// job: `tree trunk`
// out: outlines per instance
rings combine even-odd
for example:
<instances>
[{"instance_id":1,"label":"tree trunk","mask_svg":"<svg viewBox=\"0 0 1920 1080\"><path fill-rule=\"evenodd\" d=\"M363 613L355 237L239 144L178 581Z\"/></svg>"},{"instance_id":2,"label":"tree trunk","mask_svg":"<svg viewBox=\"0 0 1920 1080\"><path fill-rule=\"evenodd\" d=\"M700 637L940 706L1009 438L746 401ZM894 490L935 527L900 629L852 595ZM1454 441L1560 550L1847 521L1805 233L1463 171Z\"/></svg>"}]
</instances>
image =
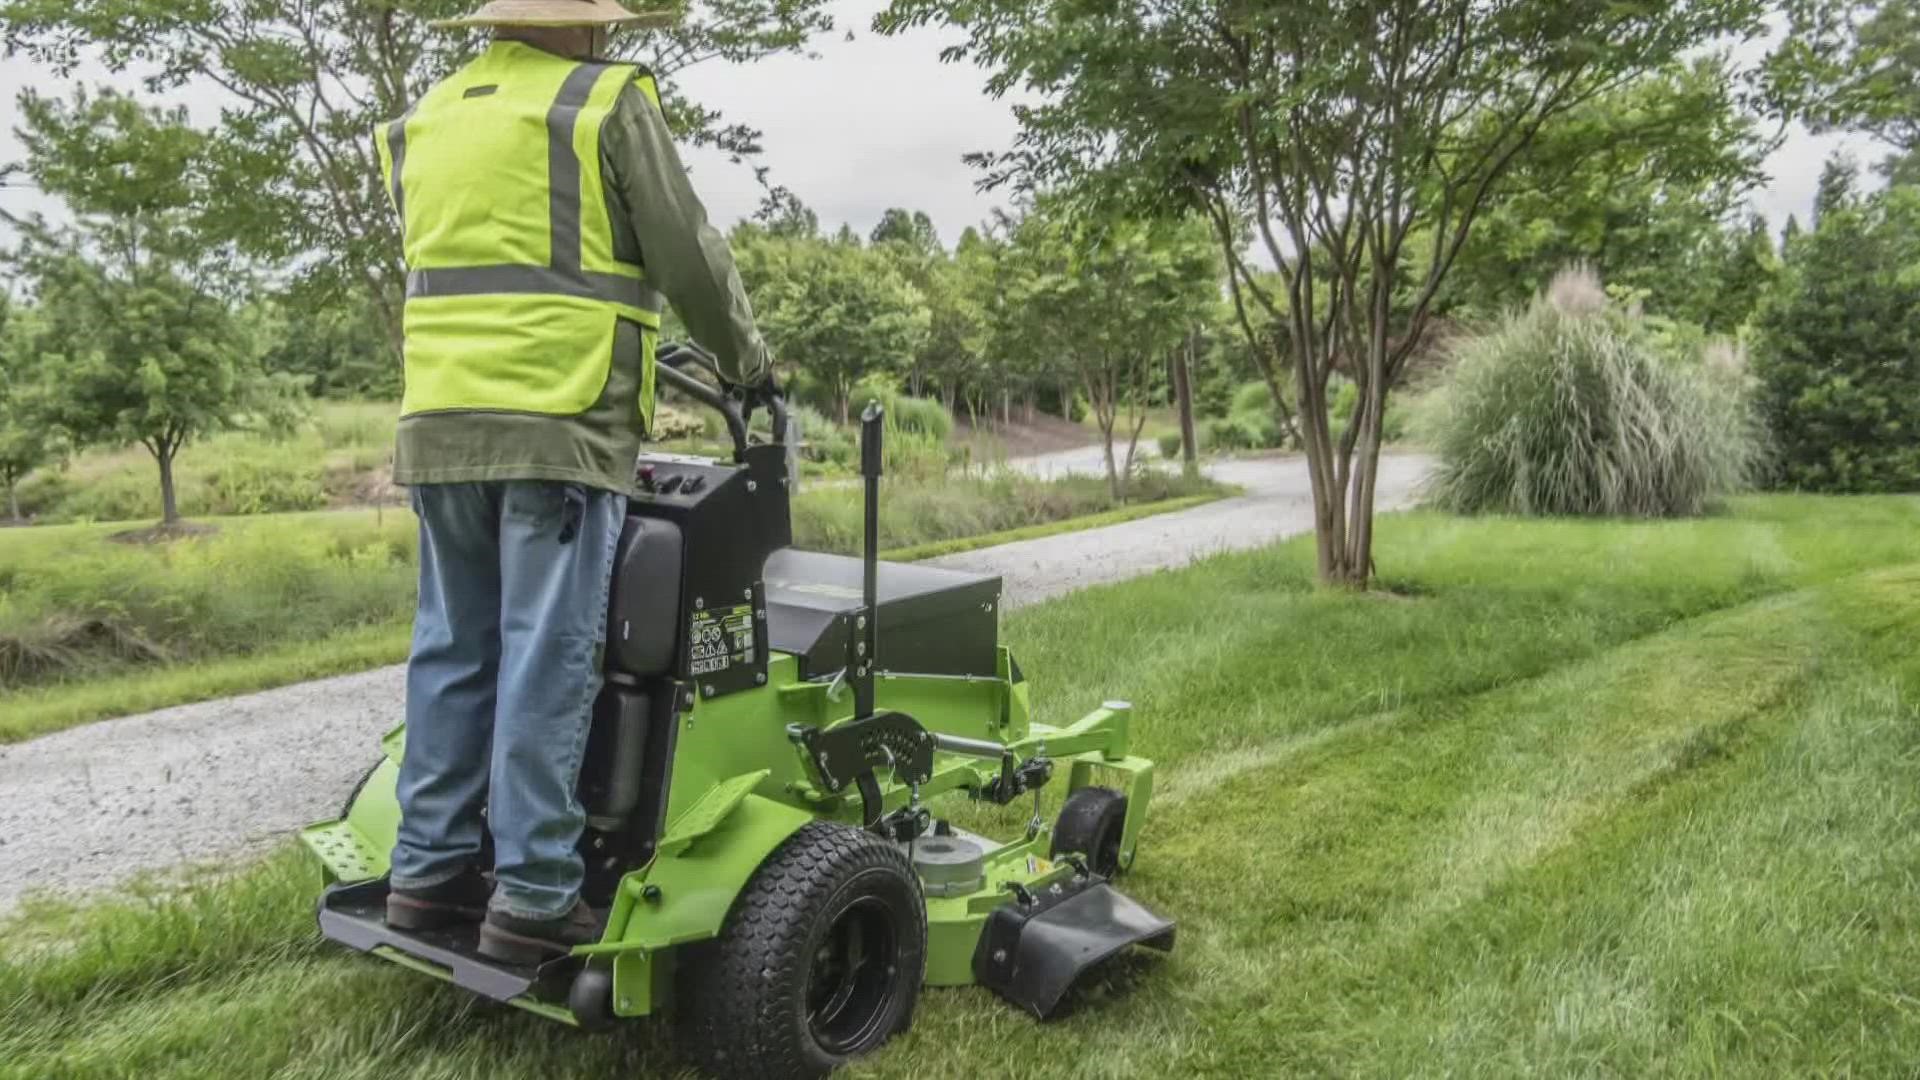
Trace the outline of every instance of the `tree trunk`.
<instances>
[{"instance_id":1,"label":"tree trunk","mask_svg":"<svg viewBox=\"0 0 1920 1080\"><path fill-rule=\"evenodd\" d=\"M17 481L9 478L6 483L8 505L11 520L16 523L23 523L24 519L19 505L17 493Z\"/></svg>"},{"instance_id":2,"label":"tree trunk","mask_svg":"<svg viewBox=\"0 0 1920 1080\"><path fill-rule=\"evenodd\" d=\"M169 448L155 454L160 476L163 515L162 524L168 527L178 524L179 520L173 471L175 449Z\"/></svg>"},{"instance_id":3,"label":"tree trunk","mask_svg":"<svg viewBox=\"0 0 1920 1080\"><path fill-rule=\"evenodd\" d=\"M1190 334L1184 350L1176 350L1173 360L1173 376L1179 418L1182 450L1183 470L1189 476L1197 474L1197 444L1191 388L1190 360L1194 347L1194 336Z\"/></svg>"}]
</instances>

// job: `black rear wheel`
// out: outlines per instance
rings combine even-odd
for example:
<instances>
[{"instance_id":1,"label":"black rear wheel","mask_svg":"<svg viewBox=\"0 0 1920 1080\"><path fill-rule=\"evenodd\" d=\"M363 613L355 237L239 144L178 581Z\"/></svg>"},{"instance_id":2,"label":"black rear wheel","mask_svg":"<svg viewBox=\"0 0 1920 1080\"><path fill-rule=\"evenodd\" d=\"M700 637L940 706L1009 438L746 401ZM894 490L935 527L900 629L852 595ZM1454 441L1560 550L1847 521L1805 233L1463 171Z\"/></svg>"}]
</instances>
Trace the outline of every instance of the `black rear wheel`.
<instances>
[{"instance_id":1,"label":"black rear wheel","mask_svg":"<svg viewBox=\"0 0 1920 1080\"><path fill-rule=\"evenodd\" d=\"M808 1078L820 1076L877 1047L910 1024L926 961L926 914L919 883L899 849L872 834L840 823L816 822L803 827L765 861L736 900L717 940L693 951L682 966L680 1047L707 1071L723 1078Z\"/></svg>"},{"instance_id":2,"label":"black rear wheel","mask_svg":"<svg viewBox=\"0 0 1920 1080\"><path fill-rule=\"evenodd\" d=\"M1103 787L1086 787L1072 792L1061 809L1052 835L1051 852L1054 857L1074 852L1086 858L1089 870L1111 879L1121 871L1120 858L1127 808L1127 799L1117 791Z\"/></svg>"}]
</instances>

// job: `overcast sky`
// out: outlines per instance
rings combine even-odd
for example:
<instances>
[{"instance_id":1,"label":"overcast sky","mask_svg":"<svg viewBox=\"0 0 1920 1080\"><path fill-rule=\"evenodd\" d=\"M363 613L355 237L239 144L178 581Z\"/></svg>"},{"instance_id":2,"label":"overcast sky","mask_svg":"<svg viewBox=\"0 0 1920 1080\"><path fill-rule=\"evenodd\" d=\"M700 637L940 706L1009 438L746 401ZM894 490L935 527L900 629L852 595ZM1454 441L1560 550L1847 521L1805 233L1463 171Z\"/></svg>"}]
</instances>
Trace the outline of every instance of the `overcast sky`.
<instances>
[{"instance_id":1,"label":"overcast sky","mask_svg":"<svg viewBox=\"0 0 1920 1080\"><path fill-rule=\"evenodd\" d=\"M845 221L864 233L890 205L926 210L950 243L964 227L984 219L999 200L974 191L975 175L960 159L964 152L1005 148L1016 126L1007 107L981 93L982 75L976 68L939 64L938 51L952 36L935 30L886 39L869 32L868 23L883 0L835 0L837 31L816 43L817 58L783 57L746 66L709 65L684 73L680 79L689 95L765 132L763 162L773 168L773 178L796 192L830 229ZM1824 158L1837 146L1850 144L1865 161L1875 157L1871 146L1856 139L1796 133L1768 162L1770 180L1753 201L1778 227L1790 212L1806 217ZM760 194L750 169L713 154L692 154L696 185L723 226L752 213ZM21 150L11 131L19 121L15 99L22 88L58 89L50 74L18 58L0 61L0 160L14 160ZM0 188L0 204L13 212L57 208L30 191ZM217 92L186 91L178 97L202 123L217 119ZM112 78L104 69L80 76L93 84Z\"/></svg>"}]
</instances>

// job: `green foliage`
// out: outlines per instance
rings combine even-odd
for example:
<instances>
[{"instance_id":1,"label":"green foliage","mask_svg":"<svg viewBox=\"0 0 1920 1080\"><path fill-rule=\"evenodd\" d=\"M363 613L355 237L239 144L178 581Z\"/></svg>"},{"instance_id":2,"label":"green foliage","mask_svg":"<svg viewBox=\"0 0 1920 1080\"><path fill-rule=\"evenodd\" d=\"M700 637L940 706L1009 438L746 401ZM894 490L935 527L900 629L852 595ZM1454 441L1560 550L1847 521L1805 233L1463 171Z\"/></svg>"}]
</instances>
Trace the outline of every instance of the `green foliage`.
<instances>
[{"instance_id":1,"label":"green foliage","mask_svg":"<svg viewBox=\"0 0 1920 1080\"><path fill-rule=\"evenodd\" d=\"M867 380L855 387L850 398L851 413L857 418L870 402L878 401L882 406L889 431L902 431L926 436L943 443L951 436L954 424L952 415L940 402L904 395L884 380Z\"/></svg>"},{"instance_id":2,"label":"green foliage","mask_svg":"<svg viewBox=\"0 0 1920 1080\"><path fill-rule=\"evenodd\" d=\"M1756 448L1739 388L1697 362L1688 366L1665 360L1633 319L1615 310L1565 310L1544 299L1479 339L1465 343L1447 384L1431 438L1439 463L1429 491L1434 505L1454 512L1663 517L1697 515L1744 485Z\"/></svg>"},{"instance_id":3,"label":"green foliage","mask_svg":"<svg viewBox=\"0 0 1920 1080\"><path fill-rule=\"evenodd\" d=\"M28 324L31 313L16 309L0 294L0 486L5 492L7 517L16 522L24 519L17 488L30 472L61 460L67 450L64 439L46 419L47 376L40 369L41 359L32 345L33 333Z\"/></svg>"},{"instance_id":4,"label":"green foliage","mask_svg":"<svg viewBox=\"0 0 1920 1080\"><path fill-rule=\"evenodd\" d=\"M140 81L154 94L169 94L198 79L225 88L219 125L203 133L208 184L200 208L213 240L298 275L302 287L331 305L367 312L384 329L384 341L397 344L403 281L393 217L380 184L368 133L405 111L432 83L474 54L485 36L428 29L426 20L466 13L473 0L414 0L402 6L321 0L297 8L235 0L182 4L164 0L0 0L0 30L7 48L70 73L85 63L103 63L124 82ZM746 61L803 51L811 37L832 27L825 0L693 0L671 26L615 39L620 58L639 62L659 76L670 121L688 141L739 156L757 154L759 133L679 94L674 75L707 60Z\"/></svg>"},{"instance_id":5,"label":"green foliage","mask_svg":"<svg viewBox=\"0 0 1920 1080\"><path fill-rule=\"evenodd\" d=\"M1815 131L1857 131L1870 135L1895 152L1882 169L1896 183L1920 182L1920 0L1789 0L1783 5L1789 17L1785 44L1765 67L1777 110L1806 120Z\"/></svg>"},{"instance_id":6,"label":"green foliage","mask_svg":"<svg viewBox=\"0 0 1920 1080\"><path fill-rule=\"evenodd\" d=\"M1006 223L1009 234L1002 260L1005 308L996 321L997 353L1062 365L1083 393L1107 448L1108 479L1116 499L1125 495L1129 459L1150 405L1165 398L1166 358L1183 343L1190 322L1217 291L1217 257L1203 225L1194 219L1136 220L1098 217L1076 208L1068 199L1041 200L1025 217ZM1126 449L1115 452L1117 430L1129 441Z\"/></svg>"},{"instance_id":7,"label":"green foliage","mask_svg":"<svg viewBox=\"0 0 1920 1080\"><path fill-rule=\"evenodd\" d=\"M1841 194L1830 198L1813 232L1802 235L1790 249L1785 277L1758 317L1753 360L1761 415L1772 436L1775 483L1809 490L1851 492L1920 490L1920 188L1896 187L1869 200Z\"/></svg>"},{"instance_id":8,"label":"green foliage","mask_svg":"<svg viewBox=\"0 0 1920 1080\"><path fill-rule=\"evenodd\" d=\"M1228 410L1228 415L1252 414L1272 411L1274 404L1270 389L1263 381L1243 382L1233 391Z\"/></svg>"},{"instance_id":9,"label":"green foliage","mask_svg":"<svg viewBox=\"0 0 1920 1080\"><path fill-rule=\"evenodd\" d=\"M65 197L79 219L64 231L31 221L17 262L32 285L38 306L26 349L38 355L44 374L42 420L61 429L79 445L143 445L159 465L161 516L168 525L178 520L173 458L189 442L250 421L285 427L300 413L290 381L265 374L258 364L259 342L219 292L226 279L219 251L210 249L194 206L205 195L205 140L184 128L181 113L145 109L123 96L78 94L65 105L31 97L23 100L29 173L48 191Z\"/></svg>"},{"instance_id":10,"label":"green foliage","mask_svg":"<svg viewBox=\"0 0 1920 1080\"><path fill-rule=\"evenodd\" d=\"M907 280L886 250L803 237L782 237L751 230L736 230L737 254L741 276L752 294L759 326L776 355L806 371L822 388L838 421L850 420L849 399L855 385L868 374L904 370L927 336L930 317L924 295Z\"/></svg>"},{"instance_id":11,"label":"green foliage","mask_svg":"<svg viewBox=\"0 0 1920 1080\"><path fill-rule=\"evenodd\" d=\"M1720 58L1703 58L1672 66L1602 95L1544 124L1525 158L1516 164L1506 193L1483 213L1448 282L1448 301L1470 317L1489 318L1527 302L1563 267L1578 262L1591 266L1613 285L1642 293L1649 311L1700 322L1719 332L1732 332L1746 321L1766 284L1773 256L1761 218L1735 219L1738 202L1762 180L1762 162L1771 145L1754 117L1743 110L1737 77Z\"/></svg>"}]
</instances>

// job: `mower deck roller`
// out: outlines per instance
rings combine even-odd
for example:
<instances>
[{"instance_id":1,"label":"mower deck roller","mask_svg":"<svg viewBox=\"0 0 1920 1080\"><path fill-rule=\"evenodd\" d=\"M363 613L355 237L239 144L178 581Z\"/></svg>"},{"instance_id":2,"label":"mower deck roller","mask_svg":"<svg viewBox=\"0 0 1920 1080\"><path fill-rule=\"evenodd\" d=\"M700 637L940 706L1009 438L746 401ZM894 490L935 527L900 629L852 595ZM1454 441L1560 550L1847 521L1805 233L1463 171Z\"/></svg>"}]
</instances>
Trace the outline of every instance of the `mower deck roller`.
<instances>
[{"instance_id":1,"label":"mower deck roller","mask_svg":"<svg viewBox=\"0 0 1920 1080\"><path fill-rule=\"evenodd\" d=\"M479 955L474 926L414 934L385 926L386 864L399 820L394 787L406 735L398 729L341 817L302 832L329 880L319 903L319 928L328 939L565 1023L600 1029L620 1018L671 1013L688 1056L717 1076L820 1076L909 1026L922 986L984 986L1042 1020L1055 1014L1087 971L1136 944L1170 951L1175 927L1114 888L1112 879L1133 865L1152 790L1153 764L1130 753L1128 704L1112 701L1063 726L1033 720L1025 675L998 639L999 579L917 566L881 564L876 558L882 419L876 407L862 417L867 539L863 560L791 548L784 407L767 397L777 442L750 445L744 409L679 367L702 362L690 349L663 349L661 379L723 413L736 440L734 461L643 455L617 560L608 621L607 683L597 702L580 781L587 902L608 911L602 939L536 970L508 967ZM934 810L945 802L996 805L968 817L1010 826L1011 838L998 841L957 828ZM1051 825L1040 816L1042 795L1064 786L1066 802Z\"/></svg>"}]
</instances>

